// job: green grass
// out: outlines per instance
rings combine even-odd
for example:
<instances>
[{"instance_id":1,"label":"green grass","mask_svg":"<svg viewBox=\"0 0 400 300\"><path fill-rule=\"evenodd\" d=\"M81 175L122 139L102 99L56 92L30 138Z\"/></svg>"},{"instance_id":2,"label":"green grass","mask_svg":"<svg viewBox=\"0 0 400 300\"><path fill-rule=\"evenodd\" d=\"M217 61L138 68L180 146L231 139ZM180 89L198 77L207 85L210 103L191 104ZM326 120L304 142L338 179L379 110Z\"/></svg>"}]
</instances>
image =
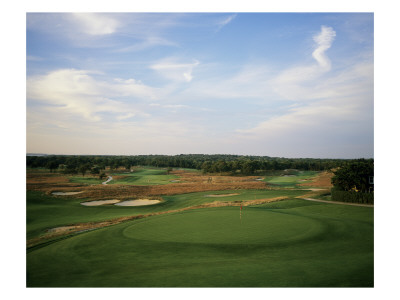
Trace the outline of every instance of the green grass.
<instances>
[{"instance_id":1,"label":"green grass","mask_svg":"<svg viewBox=\"0 0 400 300\"><path fill-rule=\"evenodd\" d=\"M264 181L282 188L292 188L296 187L297 184L301 183L310 182L305 180L314 177L319 173L315 171L299 171L301 172L297 172L297 174L289 176L269 176L265 177Z\"/></svg>"},{"instance_id":2,"label":"green grass","mask_svg":"<svg viewBox=\"0 0 400 300\"><path fill-rule=\"evenodd\" d=\"M241 221L238 207L207 208L150 217L91 231L52 241L39 247L30 248L27 252L27 287L191 287L373 287L373 208L359 207L312 202L293 198L306 192L294 189L301 180L315 176L317 172L299 172L294 177L276 176L265 177L265 181L275 184L281 190L241 190L213 191L167 196L163 196L164 201L156 205L137 207L121 207L112 205L92 207L83 206L79 203L91 199L76 199L72 197L52 196L32 191L27 191L27 239L43 235L46 229L83 222L100 221L120 217L174 210L216 201L238 201L270 198L286 196L287 200L243 208ZM145 168L132 173L113 173L112 175L125 175L124 179L114 180L108 184L166 184L178 177L166 174L166 170ZM72 176L70 181L85 184L99 184L103 181L93 177ZM228 197L206 197L212 194L226 194L239 193Z\"/></svg>"},{"instance_id":3,"label":"green grass","mask_svg":"<svg viewBox=\"0 0 400 300\"><path fill-rule=\"evenodd\" d=\"M121 179L114 179L107 184L115 184L138 185L162 185L171 183L171 181L180 178L175 175L167 175L167 171L162 169L140 169L131 173L111 173L112 177L113 175L126 176Z\"/></svg>"},{"instance_id":4,"label":"green grass","mask_svg":"<svg viewBox=\"0 0 400 300\"><path fill-rule=\"evenodd\" d=\"M167 171L164 169L151 169L145 168L143 169L139 169L134 172L120 172L116 171L109 173L113 176L124 176L124 178L118 179L114 177L112 181L111 181L106 184L140 185L162 185L171 183L171 181L179 178L178 176L172 175L167 175ZM77 175L67 177L71 183L79 183L88 185L95 184L100 184L108 179L107 178L101 179L97 176L87 175L85 176Z\"/></svg>"},{"instance_id":5,"label":"green grass","mask_svg":"<svg viewBox=\"0 0 400 300\"><path fill-rule=\"evenodd\" d=\"M358 207L311 202L294 199L251 207L244 207L240 223L239 207L208 208L146 218L84 233L27 252L27 286L58 287L70 286L99 287L286 287L373 287L373 208ZM202 198L191 195L179 195L186 198L174 198L175 204Z\"/></svg>"},{"instance_id":6,"label":"green grass","mask_svg":"<svg viewBox=\"0 0 400 300\"><path fill-rule=\"evenodd\" d=\"M30 239L39 236L44 233L46 229L73 224L75 223L99 221L120 217L144 214L163 211L173 210L198 205L215 201L233 201L272 198L279 196L283 196L294 197L302 194L302 191L284 191L258 190L229 190L227 191L204 192L184 194L171 196L163 196L164 201L156 205L136 207L124 207L112 205L98 206L83 206L80 203L91 199L76 199L72 197L60 196L51 196L32 191L27 191L27 238ZM206 197L207 194L221 194L238 193L239 195L235 196L216 198Z\"/></svg>"},{"instance_id":7,"label":"green grass","mask_svg":"<svg viewBox=\"0 0 400 300\"><path fill-rule=\"evenodd\" d=\"M76 176L70 176L69 175L68 180L73 183L77 183L89 185L96 184L100 184L105 181L108 178L100 179L99 176L92 176L88 175L84 176L74 175Z\"/></svg>"}]
</instances>

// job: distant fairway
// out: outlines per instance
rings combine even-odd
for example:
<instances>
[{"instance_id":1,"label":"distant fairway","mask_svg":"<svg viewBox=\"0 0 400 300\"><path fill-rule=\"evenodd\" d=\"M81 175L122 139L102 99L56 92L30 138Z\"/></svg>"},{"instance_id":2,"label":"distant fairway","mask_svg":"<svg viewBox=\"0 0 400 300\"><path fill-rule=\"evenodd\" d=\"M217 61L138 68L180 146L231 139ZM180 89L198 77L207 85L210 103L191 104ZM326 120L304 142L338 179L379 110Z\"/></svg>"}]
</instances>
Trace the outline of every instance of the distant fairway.
<instances>
[{"instance_id":1,"label":"distant fairway","mask_svg":"<svg viewBox=\"0 0 400 300\"><path fill-rule=\"evenodd\" d=\"M298 184L304 182L308 182L310 178L311 178L315 177L318 173L319 172L311 171L299 171L295 173L297 174L296 175L276 176L268 176L263 180L273 185L276 185L283 188L292 188L296 186Z\"/></svg>"},{"instance_id":2,"label":"distant fairway","mask_svg":"<svg viewBox=\"0 0 400 300\"><path fill-rule=\"evenodd\" d=\"M169 184L173 180L180 178L174 175L168 175L166 170L160 169L139 169L131 173L112 173L113 176L123 176L123 178L115 179L109 182L108 184L114 184L135 185L158 185Z\"/></svg>"},{"instance_id":3,"label":"distant fairway","mask_svg":"<svg viewBox=\"0 0 400 300\"><path fill-rule=\"evenodd\" d=\"M138 169L133 172L123 172L113 171L109 173L113 176L113 180L112 180L106 184L112 185L116 184L131 185L162 185L172 183L171 181L180 178L175 175L168 175L166 169L156 169L144 168L142 169ZM97 175L96 176L92 175L83 176L79 175L75 175L73 176L69 176L69 181L73 183L78 183L90 185L96 184L100 184L107 179L99 179Z\"/></svg>"},{"instance_id":4,"label":"distant fairway","mask_svg":"<svg viewBox=\"0 0 400 300\"><path fill-rule=\"evenodd\" d=\"M27 286L74 286L181 287L274 287L373 286L373 208L356 207L309 202L302 200L286 200L278 202L243 208L242 224L239 217L239 207L208 208L150 217L80 234L27 252Z\"/></svg>"}]
</instances>

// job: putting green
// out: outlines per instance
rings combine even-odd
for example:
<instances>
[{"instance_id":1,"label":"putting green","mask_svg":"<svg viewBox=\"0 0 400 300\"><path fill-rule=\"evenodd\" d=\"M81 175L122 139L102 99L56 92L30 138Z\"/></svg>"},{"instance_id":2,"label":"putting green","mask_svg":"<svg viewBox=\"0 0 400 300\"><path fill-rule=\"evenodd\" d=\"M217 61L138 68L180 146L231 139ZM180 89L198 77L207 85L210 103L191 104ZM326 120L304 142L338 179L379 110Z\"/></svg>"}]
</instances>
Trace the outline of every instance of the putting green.
<instances>
[{"instance_id":1,"label":"putting green","mask_svg":"<svg viewBox=\"0 0 400 300\"><path fill-rule=\"evenodd\" d=\"M195 243L204 244L261 244L270 246L275 245L289 244L306 239L312 238L323 233L324 227L322 223L313 219L300 216L249 209L242 210L242 218L240 221L240 208L235 209L231 209L200 210L146 219L139 223L134 224L126 228L123 232L125 237L141 240L161 242Z\"/></svg>"}]
</instances>

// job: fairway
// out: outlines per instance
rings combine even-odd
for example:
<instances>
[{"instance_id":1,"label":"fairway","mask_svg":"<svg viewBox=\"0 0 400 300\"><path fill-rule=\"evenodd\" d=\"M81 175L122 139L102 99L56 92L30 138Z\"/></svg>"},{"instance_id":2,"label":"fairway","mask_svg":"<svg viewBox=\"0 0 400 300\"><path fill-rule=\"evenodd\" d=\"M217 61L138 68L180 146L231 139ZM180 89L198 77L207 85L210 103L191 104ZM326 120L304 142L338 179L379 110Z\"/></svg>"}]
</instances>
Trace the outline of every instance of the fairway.
<instances>
[{"instance_id":1,"label":"fairway","mask_svg":"<svg viewBox=\"0 0 400 300\"><path fill-rule=\"evenodd\" d=\"M263 180L271 184L276 185L283 188L288 188L286 187L292 188L296 186L296 184L298 184L304 182L309 182L310 180L311 179L317 175L317 172L307 171L300 171L302 172L297 172L297 174L288 176L289 175L283 176L268 176Z\"/></svg>"},{"instance_id":2,"label":"fairway","mask_svg":"<svg viewBox=\"0 0 400 300\"><path fill-rule=\"evenodd\" d=\"M243 208L241 224L239 207L208 208L162 215L131 221L81 234L27 251L27 285L31 286L142 287L307 287L373 286L373 209L369 208L308 202L303 200L286 200L278 202Z\"/></svg>"},{"instance_id":3,"label":"fairway","mask_svg":"<svg viewBox=\"0 0 400 300\"><path fill-rule=\"evenodd\" d=\"M176 180L180 177L173 175L167 175L167 170L157 169L138 169L131 173L119 173L115 172L110 174L116 178L107 184L115 184L136 185L161 185L170 184L174 180Z\"/></svg>"}]
</instances>

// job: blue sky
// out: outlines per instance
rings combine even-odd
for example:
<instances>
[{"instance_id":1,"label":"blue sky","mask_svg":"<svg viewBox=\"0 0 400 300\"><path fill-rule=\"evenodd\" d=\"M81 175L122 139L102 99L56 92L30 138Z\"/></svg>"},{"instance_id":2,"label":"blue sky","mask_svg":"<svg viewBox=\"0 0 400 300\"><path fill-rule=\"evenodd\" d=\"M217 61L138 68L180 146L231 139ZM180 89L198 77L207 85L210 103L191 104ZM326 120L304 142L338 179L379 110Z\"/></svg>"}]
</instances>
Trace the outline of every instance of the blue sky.
<instances>
[{"instance_id":1,"label":"blue sky","mask_svg":"<svg viewBox=\"0 0 400 300\"><path fill-rule=\"evenodd\" d=\"M124 155L147 154L216 153L297 157L346 158L374 157L374 16L370 13L133 13L69 13L28 13L26 17L27 73L27 152L62 154L119 154Z\"/></svg>"}]
</instances>

